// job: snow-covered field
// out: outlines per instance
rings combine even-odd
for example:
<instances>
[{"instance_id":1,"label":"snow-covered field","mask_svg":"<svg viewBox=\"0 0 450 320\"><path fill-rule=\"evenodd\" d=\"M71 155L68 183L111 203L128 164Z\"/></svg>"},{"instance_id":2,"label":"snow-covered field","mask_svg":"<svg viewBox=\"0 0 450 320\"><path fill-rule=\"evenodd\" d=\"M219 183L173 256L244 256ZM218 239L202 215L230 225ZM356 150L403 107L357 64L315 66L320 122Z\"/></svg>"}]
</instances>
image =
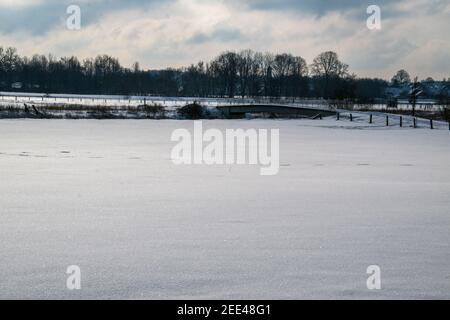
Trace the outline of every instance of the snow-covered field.
<instances>
[{"instance_id":1,"label":"snow-covered field","mask_svg":"<svg viewBox=\"0 0 450 320\"><path fill-rule=\"evenodd\" d=\"M204 128L280 128L281 170L277 176L260 176L257 166L175 166L170 159L172 130L182 127L193 130L191 121L0 120L0 298L126 299L311 299L450 298L450 131L376 126L370 126L364 122L326 120L320 121L299 120L279 121L270 120L204 121ZM69 292L66 287L66 268L71 265L79 265L82 273L82 290ZM368 291L366 268L371 265L381 266L382 290Z\"/></svg>"}]
</instances>

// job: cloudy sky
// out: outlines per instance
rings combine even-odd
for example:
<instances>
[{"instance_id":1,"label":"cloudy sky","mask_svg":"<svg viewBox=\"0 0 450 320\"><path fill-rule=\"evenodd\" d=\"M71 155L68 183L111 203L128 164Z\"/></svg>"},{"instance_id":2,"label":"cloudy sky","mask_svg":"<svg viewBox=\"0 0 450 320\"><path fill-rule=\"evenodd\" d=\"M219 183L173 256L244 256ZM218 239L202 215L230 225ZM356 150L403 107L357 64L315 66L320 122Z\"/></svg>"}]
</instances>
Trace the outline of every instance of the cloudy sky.
<instances>
[{"instance_id":1,"label":"cloudy sky","mask_svg":"<svg viewBox=\"0 0 450 320\"><path fill-rule=\"evenodd\" d=\"M105 53L118 57L123 65L128 66L138 60L144 68L181 67L201 60L209 60L224 50L250 49L277 53L287 52L302 56L310 63L316 55L323 51L332 50L337 51L342 60L350 65L351 71L361 76L391 78L395 71L402 68L422 78L429 76L439 79L450 77L450 0L375 0L369 1L351 0L118 0L0 0L0 46L12 46L17 48L22 55L43 54L51 53L57 56L77 55L82 58ZM367 16L366 9L372 3L382 8L382 30L369 30L366 25ZM82 26L77 32L66 29L67 8L71 4L80 5Z\"/></svg>"}]
</instances>

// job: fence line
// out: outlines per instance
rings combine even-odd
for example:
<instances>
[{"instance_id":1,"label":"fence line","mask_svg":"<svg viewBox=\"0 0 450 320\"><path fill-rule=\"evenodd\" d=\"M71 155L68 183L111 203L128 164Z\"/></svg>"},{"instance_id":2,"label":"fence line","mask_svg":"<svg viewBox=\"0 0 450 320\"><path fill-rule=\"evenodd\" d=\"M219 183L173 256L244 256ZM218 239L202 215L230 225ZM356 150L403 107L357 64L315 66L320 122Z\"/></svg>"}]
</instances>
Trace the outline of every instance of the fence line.
<instances>
[{"instance_id":1,"label":"fence line","mask_svg":"<svg viewBox=\"0 0 450 320\"><path fill-rule=\"evenodd\" d=\"M425 127L432 129L436 129L440 127L447 126L450 131L450 122L442 121L438 121L431 119L420 118L411 116L408 118L411 122L413 128L419 128L419 122L426 122L430 123ZM405 118L408 119L405 115L383 114L378 114L381 118L381 116L385 117L385 126L388 127L392 126L397 125L401 128L404 128ZM353 112L346 110L338 110L336 113L336 120L338 121L342 119L342 114L348 114L349 121L351 122L355 121L356 118ZM367 113L357 112L359 117L368 116L366 121L370 124L374 124L374 113ZM391 120L394 120L398 118L398 122L393 123Z\"/></svg>"}]
</instances>

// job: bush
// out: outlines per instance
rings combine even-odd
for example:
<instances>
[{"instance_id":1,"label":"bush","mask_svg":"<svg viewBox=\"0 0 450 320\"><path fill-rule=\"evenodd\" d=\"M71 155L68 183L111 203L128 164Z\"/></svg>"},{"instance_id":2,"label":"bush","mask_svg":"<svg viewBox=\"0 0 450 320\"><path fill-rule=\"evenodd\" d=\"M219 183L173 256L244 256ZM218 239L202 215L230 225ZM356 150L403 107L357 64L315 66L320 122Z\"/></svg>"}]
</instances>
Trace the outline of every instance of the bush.
<instances>
[{"instance_id":1,"label":"bush","mask_svg":"<svg viewBox=\"0 0 450 320\"><path fill-rule=\"evenodd\" d=\"M195 102L195 103L187 105L179 109L178 110L177 112L180 117L184 119L195 120L197 120L203 118L206 114L205 108L201 106L201 105Z\"/></svg>"},{"instance_id":2,"label":"bush","mask_svg":"<svg viewBox=\"0 0 450 320\"><path fill-rule=\"evenodd\" d=\"M155 119L158 118L164 118L165 114L165 109L163 106L159 105L143 105L145 106L140 106L150 119L151 118Z\"/></svg>"}]
</instances>

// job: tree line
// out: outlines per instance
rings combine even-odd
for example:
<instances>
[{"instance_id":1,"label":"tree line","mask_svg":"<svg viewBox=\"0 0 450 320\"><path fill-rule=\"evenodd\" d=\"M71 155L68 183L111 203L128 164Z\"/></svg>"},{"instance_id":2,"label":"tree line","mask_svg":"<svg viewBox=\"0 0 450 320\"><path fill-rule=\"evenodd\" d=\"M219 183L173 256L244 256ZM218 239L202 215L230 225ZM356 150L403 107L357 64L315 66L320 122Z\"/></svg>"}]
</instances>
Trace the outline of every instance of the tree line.
<instances>
[{"instance_id":1,"label":"tree line","mask_svg":"<svg viewBox=\"0 0 450 320\"><path fill-rule=\"evenodd\" d=\"M42 93L104 94L181 96L200 97L256 97L260 96L271 97L319 97L329 99L358 99L362 101L382 97L385 88L390 85L387 81L379 79L360 79L349 72L349 66L341 61L335 52L330 51L319 54L309 66L303 57L285 53L281 54L263 53L250 50L238 52L229 51L222 53L209 62L201 61L188 67L176 69L170 68L162 70L142 70L137 62L130 68L123 67L117 58L106 55L101 55L81 61L76 57L63 57L58 59L51 55L35 55L31 57L21 57L15 48L0 48L0 91L22 91Z\"/></svg>"}]
</instances>

